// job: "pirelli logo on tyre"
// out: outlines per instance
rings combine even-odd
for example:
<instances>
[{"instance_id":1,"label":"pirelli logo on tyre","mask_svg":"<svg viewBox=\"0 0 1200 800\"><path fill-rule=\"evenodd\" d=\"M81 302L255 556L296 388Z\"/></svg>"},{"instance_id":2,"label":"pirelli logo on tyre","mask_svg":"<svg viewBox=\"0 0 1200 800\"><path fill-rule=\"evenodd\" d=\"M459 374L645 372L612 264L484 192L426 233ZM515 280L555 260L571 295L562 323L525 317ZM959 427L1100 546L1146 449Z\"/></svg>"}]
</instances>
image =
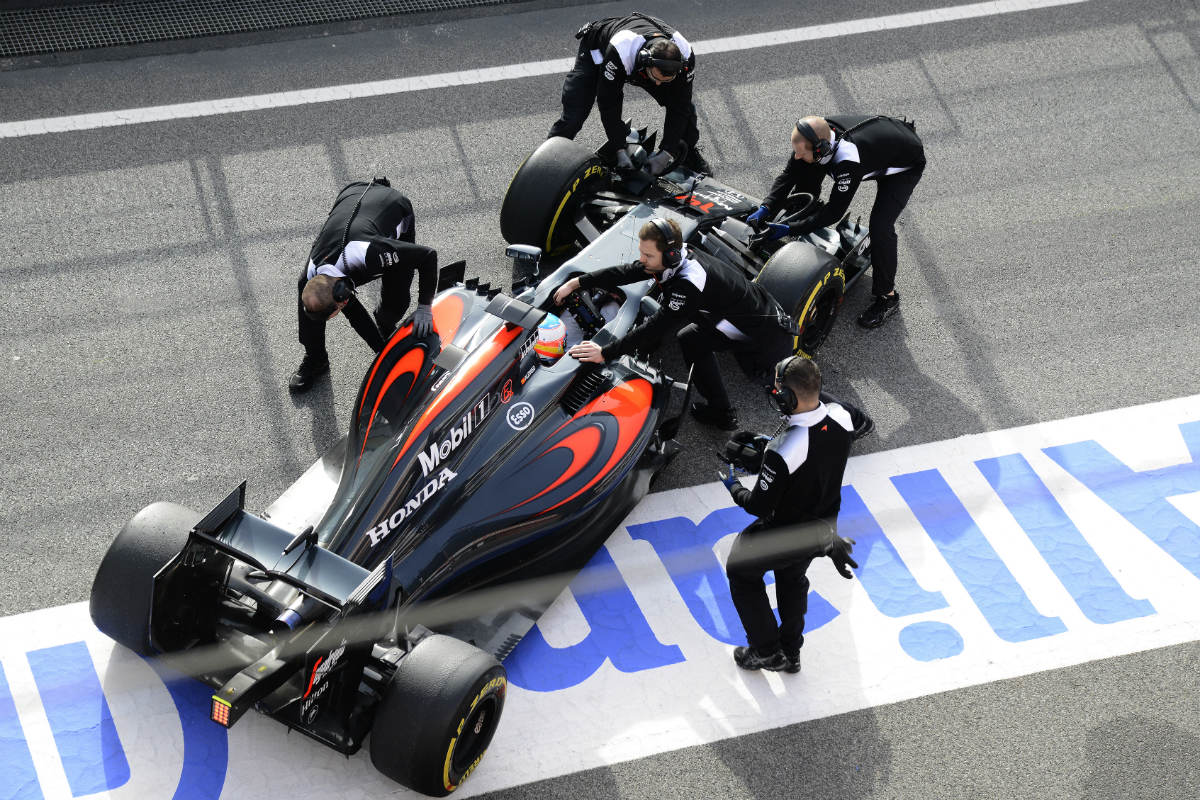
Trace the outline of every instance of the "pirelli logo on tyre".
<instances>
[{"instance_id":1,"label":"pirelli logo on tyre","mask_svg":"<svg viewBox=\"0 0 1200 800\"><path fill-rule=\"evenodd\" d=\"M452 792L470 776L486 754L487 747L480 751L473 761L457 778L451 774L455 749L462 736L465 725L481 702L493 694L503 699L507 688L507 678L501 674L488 681L472 699L465 711L456 728L455 736L449 742L443 766L443 786L447 792ZM479 735L485 722L481 720L472 734ZM485 724L495 724L489 721Z\"/></svg>"}]
</instances>

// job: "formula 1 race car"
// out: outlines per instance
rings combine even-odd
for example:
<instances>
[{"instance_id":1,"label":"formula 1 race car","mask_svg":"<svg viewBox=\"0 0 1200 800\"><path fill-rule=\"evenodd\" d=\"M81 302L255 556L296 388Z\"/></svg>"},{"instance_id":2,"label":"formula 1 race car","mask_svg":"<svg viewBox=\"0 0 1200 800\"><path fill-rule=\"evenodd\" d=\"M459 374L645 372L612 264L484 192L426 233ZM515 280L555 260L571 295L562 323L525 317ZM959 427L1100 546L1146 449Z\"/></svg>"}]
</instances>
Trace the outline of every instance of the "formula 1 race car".
<instances>
[{"instance_id":1,"label":"formula 1 race car","mask_svg":"<svg viewBox=\"0 0 1200 800\"><path fill-rule=\"evenodd\" d=\"M674 165L657 179L640 169L657 136L643 129L630 131L628 148L635 168L623 172L609 167L583 145L563 138L546 139L522 164L509 185L501 210L501 231L507 242L536 245L549 254L563 254L584 246L583 254L617 264L607 243L630 233L623 226L615 238L608 233L625 218L641 223L651 216L672 218L680 225L691 256L703 264L713 260L727 263L762 284L796 320L800 330L795 339L795 352L811 355L829 335L847 288L870 266L870 239L866 227L845 217L836 225L790 241L764 242L744 219L760 205L760 200L683 166ZM821 204L811 194L795 194L775 216L777 222L796 222L816 212Z\"/></svg>"},{"instance_id":2,"label":"formula 1 race car","mask_svg":"<svg viewBox=\"0 0 1200 800\"><path fill-rule=\"evenodd\" d=\"M461 264L442 271L434 304L435 333L418 338L408 323L392 335L361 382L348 435L260 515L245 510L245 482L205 516L167 501L147 506L122 528L98 568L90 598L91 618L100 630L141 655L158 655L213 687L211 719L228 728L253 708L345 754L355 753L368 739L371 761L386 776L430 796L450 794L476 768L496 730L506 697L506 674L501 662L579 569L594 555L680 448L675 439L688 389L634 356L599 365L539 354L538 332L568 267L513 296L464 276ZM623 292L599 292L575 300L560 322L598 343L620 336L657 308L646 283ZM510 254L536 269L537 249L517 247ZM680 414L667 414L681 393Z\"/></svg>"}]
</instances>

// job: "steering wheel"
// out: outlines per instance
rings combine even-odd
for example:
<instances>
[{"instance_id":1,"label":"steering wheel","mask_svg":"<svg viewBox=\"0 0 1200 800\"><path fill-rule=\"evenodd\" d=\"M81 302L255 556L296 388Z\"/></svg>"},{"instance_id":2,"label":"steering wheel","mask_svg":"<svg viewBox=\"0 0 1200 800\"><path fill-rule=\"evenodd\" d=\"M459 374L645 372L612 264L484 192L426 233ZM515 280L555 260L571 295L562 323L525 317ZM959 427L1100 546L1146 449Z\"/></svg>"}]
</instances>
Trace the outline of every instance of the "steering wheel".
<instances>
[{"instance_id":1,"label":"steering wheel","mask_svg":"<svg viewBox=\"0 0 1200 800\"><path fill-rule=\"evenodd\" d=\"M575 320L587 339L596 335L605 323L605 319L588 291L581 288L572 293L568 298L565 307Z\"/></svg>"}]
</instances>

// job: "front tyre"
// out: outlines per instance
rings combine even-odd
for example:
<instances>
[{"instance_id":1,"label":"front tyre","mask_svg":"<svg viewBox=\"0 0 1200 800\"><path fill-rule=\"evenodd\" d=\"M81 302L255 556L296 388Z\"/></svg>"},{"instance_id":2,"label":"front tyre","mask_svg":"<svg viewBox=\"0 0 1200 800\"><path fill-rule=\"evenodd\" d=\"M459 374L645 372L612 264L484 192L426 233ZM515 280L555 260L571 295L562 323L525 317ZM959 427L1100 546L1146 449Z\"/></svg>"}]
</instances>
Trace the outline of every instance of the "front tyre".
<instances>
[{"instance_id":1,"label":"front tyre","mask_svg":"<svg viewBox=\"0 0 1200 800\"><path fill-rule=\"evenodd\" d=\"M789 242L774 253L755 279L772 295L797 323L800 332L794 338L794 352L798 355L811 356L828 337L843 299L846 285L846 274L839 261L824 251L806 242Z\"/></svg>"},{"instance_id":2,"label":"front tyre","mask_svg":"<svg viewBox=\"0 0 1200 800\"><path fill-rule=\"evenodd\" d=\"M373 765L384 775L418 792L437 797L449 795L470 775L482 759L499 723L508 686L504 667L490 655L469 644L445 635L433 635L421 640L400 662L385 691L376 714L370 738L370 754Z\"/></svg>"},{"instance_id":3,"label":"front tyre","mask_svg":"<svg viewBox=\"0 0 1200 800\"><path fill-rule=\"evenodd\" d=\"M593 152L572 140L555 137L545 140L519 167L508 188L500 212L501 234L508 243L534 245L549 253L560 252L576 244L575 215L582 201L608 172Z\"/></svg>"}]
</instances>

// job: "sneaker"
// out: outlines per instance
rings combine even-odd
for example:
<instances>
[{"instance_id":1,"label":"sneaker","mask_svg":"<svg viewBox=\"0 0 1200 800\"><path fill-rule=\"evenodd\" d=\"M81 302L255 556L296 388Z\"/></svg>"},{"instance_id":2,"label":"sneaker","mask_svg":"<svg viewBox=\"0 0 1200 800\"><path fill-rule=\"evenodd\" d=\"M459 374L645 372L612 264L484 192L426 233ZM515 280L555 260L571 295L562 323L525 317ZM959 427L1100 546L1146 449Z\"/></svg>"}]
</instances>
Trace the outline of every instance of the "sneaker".
<instances>
[{"instance_id":1,"label":"sneaker","mask_svg":"<svg viewBox=\"0 0 1200 800\"><path fill-rule=\"evenodd\" d=\"M875 328L883 324L898 308L900 296L898 291L890 295L876 296L871 304L858 318L858 323L865 328Z\"/></svg>"},{"instance_id":2,"label":"sneaker","mask_svg":"<svg viewBox=\"0 0 1200 800\"><path fill-rule=\"evenodd\" d=\"M703 424L728 431L736 430L740 425L734 408L717 409L705 403L693 402L691 406L691 412L693 417Z\"/></svg>"},{"instance_id":3,"label":"sneaker","mask_svg":"<svg viewBox=\"0 0 1200 800\"><path fill-rule=\"evenodd\" d=\"M789 666L789 662L781 651L777 649L768 655L761 655L753 647L736 647L734 651L734 661L741 669L749 670L785 671Z\"/></svg>"},{"instance_id":4,"label":"sneaker","mask_svg":"<svg viewBox=\"0 0 1200 800\"><path fill-rule=\"evenodd\" d=\"M682 161L682 165L696 172L711 176L713 172L711 167L697 148L693 146Z\"/></svg>"},{"instance_id":5,"label":"sneaker","mask_svg":"<svg viewBox=\"0 0 1200 800\"><path fill-rule=\"evenodd\" d=\"M878 295L871 303L862 314L858 314L858 324L864 327L878 327L900 307L900 294L897 290L896 293L888 295Z\"/></svg>"},{"instance_id":6,"label":"sneaker","mask_svg":"<svg viewBox=\"0 0 1200 800\"><path fill-rule=\"evenodd\" d=\"M852 440L856 441L868 436L873 432L875 425L872 419L864 413L862 413L862 419L858 425L852 430Z\"/></svg>"},{"instance_id":7,"label":"sneaker","mask_svg":"<svg viewBox=\"0 0 1200 800\"><path fill-rule=\"evenodd\" d=\"M793 674L801 672L800 653L798 649L793 652L783 651L783 655L787 663L782 671Z\"/></svg>"},{"instance_id":8,"label":"sneaker","mask_svg":"<svg viewBox=\"0 0 1200 800\"><path fill-rule=\"evenodd\" d=\"M302 393L308 391L315 384L316 380L329 371L329 364L327 355L323 353L318 356L306 354L298 368L291 376L289 382L289 390L294 393Z\"/></svg>"}]
</instances>

